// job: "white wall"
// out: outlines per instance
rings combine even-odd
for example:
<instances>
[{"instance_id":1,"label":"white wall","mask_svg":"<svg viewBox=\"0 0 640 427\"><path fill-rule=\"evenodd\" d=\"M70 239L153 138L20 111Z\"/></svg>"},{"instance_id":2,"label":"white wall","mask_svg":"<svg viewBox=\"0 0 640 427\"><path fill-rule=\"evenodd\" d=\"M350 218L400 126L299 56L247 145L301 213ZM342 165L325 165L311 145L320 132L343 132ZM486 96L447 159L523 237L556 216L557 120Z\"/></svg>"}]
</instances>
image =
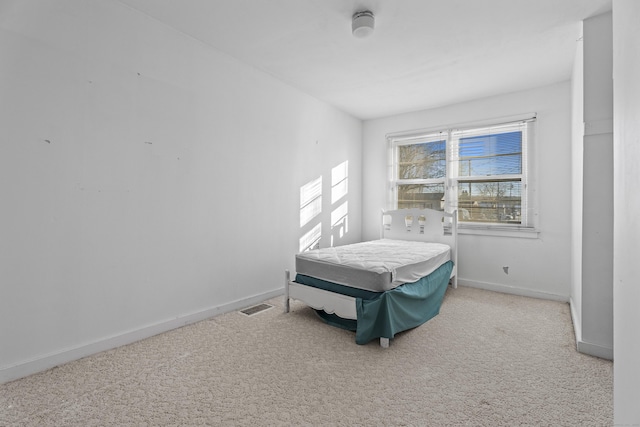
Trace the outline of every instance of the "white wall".
<instances>
[{"instance_id":1,"label":"white wall","mask_svg":"<svg viewBox=\"0 0 640 427\"><path fill-rule=\"evenodd\" d=\"M613 296L612 289L613 267L613 165L613 122L612 41L611 12L586 19L582 26L582 36L577 44L572 81L572 242L571 264L572 268L571 307L578 351L609 359L613 357Z\"/></svg>"},{"instance_id":2,"label":"white wall","mask_svg":"<svg viewBox=\"0 0 640 427\"><path fill-rule=\"evenodd\" d=\"M584 79L583 26L581 21L579 27L572 76L572 89L571 93L572 101L572 126L571 185L571 297L570 295L572 317L576 339L581 340L582 334L581 330L582 322L582 230L583 224L582 220L583 190L583 172L584 116Z\"/></svg>"},{"instance_id":3,"label":"white wall","mask_svg":"<svg viewBox=\"0 0 640 427\"><path fill-rule=\"evenodd\" d=\"M461 284L539 297L568 301L570 293L571 199L569 195L571 190L571 86L568 81L532 90L493 97L466 103L364 122L363 134L363 238L368 240L378 237L380 209L386 206L387 170L387 144L385 136L390 133L487 120L535 112L538 118L535 142L532 146L537 184L538 206L536 212L540 233L538 239L486 236L462 235L459 240L459 276ZM503 266L509 266L509 275L504 273Z\"/></svg>"},{"instance_id":4,"label":"white wall","mask_svg":"<svg viewBox=\"0 0 640 427\"><path fill-rule=\"evenodd\" d=\"M583 26L583 64L576 64L583 67L583 116L584 126L582 154L582 165L575 165L583 170L582 179L581 246L581 324L575 329L582 334L577 336L578 349L583 352L601 357L612 358L613 354L613 203L613 132L612 29L611 12L585 19Z\"/></svg>"},{"instance_id":5,"label":"white wall","mask_svg":"<svg viewBox=\"0 0 640 427\"><path fill-rule=\"evenodd\" d=\"M640 29L638 25L640 18L640 3L636 0L613 0L613 65L614 101L614 284L614 425L640 425L640 370L637 365L640 358L640 336L637 329L640 324L640 282L640 264L638 260L640 236L640 223L637 218L640 211L640 167L640 82L638 78L640 74Z\"/></svg>"},{"instance_id":6,"label":"white wall","mask_svg":"<svg viewBox=\"0 0 640 427\"><path fill-rule=\"evenodd\" d=\"M329 196L332 168L348 160L349 184L348 202L350 227L340 243L360 241L361 122L116 2L72 0L42 1L20 0L0 2L0 193L3 197L0 225L0 382L261 299L281 292L285 268L291 268L302 232L299 227L299 188L321 174L324 178L324 210L317 220L323 222L324 246L329 242L331 200Z\"/></svg>"}]
</instances>

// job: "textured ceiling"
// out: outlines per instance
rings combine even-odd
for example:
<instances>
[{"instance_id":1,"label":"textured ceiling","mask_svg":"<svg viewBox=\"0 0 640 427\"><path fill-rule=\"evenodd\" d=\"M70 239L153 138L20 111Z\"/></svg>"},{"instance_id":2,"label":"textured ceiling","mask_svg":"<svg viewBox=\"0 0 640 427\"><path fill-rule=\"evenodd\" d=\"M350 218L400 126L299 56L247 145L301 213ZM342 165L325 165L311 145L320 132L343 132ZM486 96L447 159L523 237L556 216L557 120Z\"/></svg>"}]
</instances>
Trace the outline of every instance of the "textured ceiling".
<instances>
[{"instance_id":1,"label":"textured ceiling","mask_svg":"<svg viewBox=\"0 0 640 427\"><path fill-rule=\"evenodd\" d=\"M119 0L125 4L146 14L290 85L361 119L369 119L429 108L556 83L570 78L581 20L612 9L610 0L265 0ZM355 11L370 9L376 18L374 34L368 38L358 39L351 35L351 16Z\"/></svg>"}]
</instances>

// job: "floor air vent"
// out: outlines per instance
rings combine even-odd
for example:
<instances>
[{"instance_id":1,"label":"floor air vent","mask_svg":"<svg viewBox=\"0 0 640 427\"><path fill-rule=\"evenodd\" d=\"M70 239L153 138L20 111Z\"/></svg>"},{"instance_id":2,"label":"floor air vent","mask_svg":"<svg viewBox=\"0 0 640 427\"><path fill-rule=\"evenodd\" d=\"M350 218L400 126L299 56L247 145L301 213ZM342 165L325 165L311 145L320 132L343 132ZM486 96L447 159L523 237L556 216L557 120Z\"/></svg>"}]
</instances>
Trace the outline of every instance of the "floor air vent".
<instances>
[{"instance_id":1,"label":"floor air vent","mask_svg":"<svg viewBox=\"0 0 640 427\"><path fill-rule=\"evenodd\" d=\"M271 308L274 306L267 304L263 303L258 305L247 308L240 311L243 315L244 314L248 316L251 316Z\"/></svg>"}]
</instances>

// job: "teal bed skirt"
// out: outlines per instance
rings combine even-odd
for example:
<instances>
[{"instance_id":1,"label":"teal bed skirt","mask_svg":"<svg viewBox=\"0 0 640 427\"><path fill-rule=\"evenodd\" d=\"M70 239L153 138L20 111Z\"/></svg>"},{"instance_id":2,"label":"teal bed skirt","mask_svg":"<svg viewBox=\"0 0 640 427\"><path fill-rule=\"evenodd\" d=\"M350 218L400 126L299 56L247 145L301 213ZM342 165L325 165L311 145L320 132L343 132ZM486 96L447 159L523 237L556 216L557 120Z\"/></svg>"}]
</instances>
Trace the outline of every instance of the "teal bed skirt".
<instances>
[{"instance_id":1,"label":"teal bed skirt","mask_svg":"<svg viewBox=\"0 0 640 427\"><path fill-rule=\"evenodd\" d=\"M438 314L444 297L453 267L453 261L448 261L429 275L415 282L404 284L386 292L379 293L362 290L324 281L304 275L297 275L295 281L307 285L354 297L356 300L357 320L344 319L334 314L329 314L321 310L317 311L320 317L328 324L356 332L356 344L365 344L374 339L381 338L393 338L395 334L421 325Z\"/></svg>"}]
</instances>

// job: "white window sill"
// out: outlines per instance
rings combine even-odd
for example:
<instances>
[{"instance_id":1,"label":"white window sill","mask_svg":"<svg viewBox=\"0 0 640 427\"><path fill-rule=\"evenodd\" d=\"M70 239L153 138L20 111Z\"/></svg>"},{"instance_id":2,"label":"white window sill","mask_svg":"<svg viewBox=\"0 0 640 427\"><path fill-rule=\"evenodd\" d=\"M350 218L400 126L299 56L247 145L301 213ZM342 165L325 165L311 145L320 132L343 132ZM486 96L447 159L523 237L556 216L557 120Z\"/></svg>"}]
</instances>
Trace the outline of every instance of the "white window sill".
<instances>
[{"instance_id":1,"label":"white window sill","mask_svg":"<svg viewBox=\"0 0 640 427\"><path fill-rule=\"evenodd\" d=\"M539 230L529 227L513 227L494 225L496 226L486 225L472 225L462 224L458 223L458 235L479 235L499 237L524 238L531 239L537 239L539 236ZM451 231L447 229L445 231L448 235Z\"/></svg>"}]
</instances>

